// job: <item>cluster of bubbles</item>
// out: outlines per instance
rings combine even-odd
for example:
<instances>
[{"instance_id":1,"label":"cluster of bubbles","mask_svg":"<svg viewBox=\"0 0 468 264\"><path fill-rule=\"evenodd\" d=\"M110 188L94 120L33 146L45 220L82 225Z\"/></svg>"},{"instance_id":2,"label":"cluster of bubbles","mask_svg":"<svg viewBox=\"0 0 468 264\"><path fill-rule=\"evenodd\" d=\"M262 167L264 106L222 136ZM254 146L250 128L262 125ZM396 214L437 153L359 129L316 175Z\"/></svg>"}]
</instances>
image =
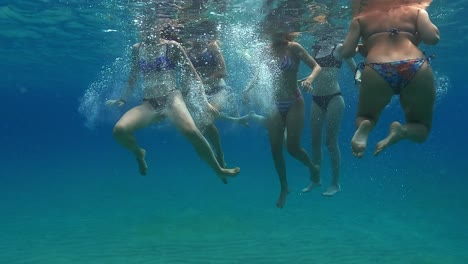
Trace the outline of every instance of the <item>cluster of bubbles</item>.
<instances>
[{"instance_id":1,"label":"cluster of bubbles","mask_svg":"<svg viewBox=\"0 0 468 264\"><path fill-rule=\"evenodd\" d=\"M105 100L118 98L122 95L125 88L129 70L128 67L128 61L121 58L117 58L112 65L104 67L100 73L96 81L95 81L89 85L84 94L79 100L79 106L78 111L85 119L85 126L91 129L95 128L98 123L103 121L105 122L114 120L117 113L109 108L105 105Z\"/></svg>"},{"instance_id":2,"label":"cluster of bubbles","mask_svg":"<svg viewBox=\"0 0 468 264\"><path fill-rule=\"evenodd\" d=\"M449 77L440 72L436 71L434 73L435 77L436 97L436 104L440 103L445 97L446 96L448 91L451 87L451 83Z\"/></svg>"},{"instance_id":3,"label":"cluster of bubbles","mask_svg":"<svg viewBox=\"0 0 468 264\"><path fill-rule=\"evenodd\" d=\"M208 125L212 123L214 116L210 113L210 109L208 109L208 102L206 97L204 93L202 84L191 76L185 85L187 86L183 88L187 90L187 92L184 96L185 101L188 109L195 123L199 128L203 130Z\"/></svg>"},{"instance_id":4,"label":"cluster of bubbles","mask_svg":"<svg viewBox=\"0 0 468 264\"><path fill-rule=\"evenodd\" d=\"M252 91L248 95L250 99L250 107L263 113L269 112L273 104L273 96L272 89L275 72L271 67L271 55L265 50L269 45L267 41L260 36L258 26L254 24L247 24L238 22L227 24L222 33L222 38L228 39L225 46L229 57L234 58L241 61L241 64L247 67L232 69L227 69L233 76L239 76L239 81L246 80L246 85L253 85ZM244 87L237 93L242 97L242 91Z\"/></svg>"}]
</instances>

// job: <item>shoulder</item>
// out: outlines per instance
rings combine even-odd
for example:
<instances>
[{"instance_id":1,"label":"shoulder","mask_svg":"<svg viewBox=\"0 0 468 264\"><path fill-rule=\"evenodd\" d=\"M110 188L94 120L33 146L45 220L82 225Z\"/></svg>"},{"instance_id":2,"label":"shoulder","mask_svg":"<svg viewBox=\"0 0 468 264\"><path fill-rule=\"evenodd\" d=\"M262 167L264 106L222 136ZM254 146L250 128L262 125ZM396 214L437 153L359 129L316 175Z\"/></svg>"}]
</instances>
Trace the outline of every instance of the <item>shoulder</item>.
<instances>
[{"instance_id":1,"label":"shoulder","mask_svg":"<svg viewBox=\"0 0 468 264\"><path fill-rule=\"evenodd\" d=\"M220 48L218 43L216 42L218 41L214 41L210 43L209 43L207 47L207 50L212 54L221 55L221 48Z\"/></svg>"},{"instance_id":2,"label":"shoulder","mask_svg":"<svg viewBox=\"0 0 468 264\"><path fill-rule=\"evenodd\" d=\"M337 59L341 59L341 56L340 55L342 50L343 44L340 43L338 44L334 47L333 54L333 56Z\"/></svg>"},{"instance_id":3,"label":"shoulder","mask_svg":"<svg viewBox=\"0 0 468 264\"><path fill-rule=\"evenodd\" d=\"M425 16L429 16L429 14L426 10L422 8L418 8L414 7L415 11L414 11L418 16L420 15Z\"/></svg>"},{"instance_id":4,"label":"shoulder","mask_svg":"<svg viewBox=\"0 0 468 264\"><path fill-rule=\"evenodd\" d=\"M166 45L169 52L174 53L185 53L185 49L183 47L179 42L171 40L169 40L164 44Z\"/></svg>"},{"instance_id":5,"label":"shoulder","mask_svg":"<svg viewBox=\"0 0 468 264\"><path fill-rule=\"evenodd\" d=\"M339 43L335 45L335 51L340 51L342 49L343 45L342 43Z\"/></svg>"},{"instance_id":6,"label":"shoulder","mask_svg":"<svg viewBox=\"0 0 468 264\"><path fill-rule=\"evenodd\" d=\"M207 47L213 49L218 49L220 48L218 42L219 41L210 41L212 42L208 43Z\"/></svg>"},{"instance_id":7,"label":"shoulder","mask_svg":"<svg viewBox=\"0 0 468 264\"><path fill-rule=\"evenodd\" d=\"M210 42L207 46L207 49L211 52L218 52L220 51L220 47L218 43L216 42L218 41L214 41Z\"/></svg>"},{"instance_id":8,"label":"shoulder","mask_svg":"<svg viewBox=\"0 0 468 264\"><path fill-rule=\"evenodd\" d=\"M141 45L141 43L137 43L133 44L131 48L132 56L134 58L138 57Z\"/></svg>"},{"instance_id":9,"label":"shoulder","mask_svg":"<svg viewBox=\"0 0 468 264\"><path fill-rule=\"evenodd\" d=\"M299 43L295 41L290 41L288 45L290 48L297 48L295 49L299 48L302 48L302 45Z\"/></svg>"},{"instance_id":10,"label":"shoulder","mask_svg":"<svg viewBox=\"0 0 468 264\"><path fill-rule=\"evenodd\" d=\"M304 47L299 43L294 41L290 41L288 45L288 49L290 49L292 51L297 53L305 51Z\"/></svg>"},{"instance_id":11,"label":"shoulder","mask_svg":"<svg viewBox=\"0 0 468 264\"><path fill-rule=\"evenodd\" d=\"M177 42L172 40L168 40L165 44L172 48L180 48L178 49L182 48L181 44Z\"/></svg>"}]
</instances>

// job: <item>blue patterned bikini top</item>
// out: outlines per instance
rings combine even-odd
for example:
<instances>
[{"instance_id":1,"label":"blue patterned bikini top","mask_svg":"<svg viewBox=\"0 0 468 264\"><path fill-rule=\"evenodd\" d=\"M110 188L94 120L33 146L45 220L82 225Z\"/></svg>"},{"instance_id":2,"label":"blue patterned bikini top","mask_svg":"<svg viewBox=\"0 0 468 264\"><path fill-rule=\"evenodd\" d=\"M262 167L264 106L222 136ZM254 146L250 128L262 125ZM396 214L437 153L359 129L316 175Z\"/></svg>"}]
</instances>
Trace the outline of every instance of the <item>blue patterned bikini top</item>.
<instances>
[{"instance_id":1,"label":"blue patterned bikini top","mask_svg":"<svg viewBox=\"0 0 468 264\"><path fill-rule=\"evenodd\" d=\"M165 46L165 50L164 54L160 56L150 60L148 60L141 58L139 59L138 64L140 69L143 73L158 72L166 71L175 69L175 64L171 61L167 55L168 51L168 48L166 44Z\"/></svg>"},{"instance_id":2,"label":"blue patterned bikini top","mask_svg":"<svg viewBox=\"0 0 468 264\"><path fill-rule=\"evenodd\" d=\"M280 70L283 71L297 71L299 65L295 63L293 59L289 56L285 54L279 66Z\"/></svg>"}]
</instances>

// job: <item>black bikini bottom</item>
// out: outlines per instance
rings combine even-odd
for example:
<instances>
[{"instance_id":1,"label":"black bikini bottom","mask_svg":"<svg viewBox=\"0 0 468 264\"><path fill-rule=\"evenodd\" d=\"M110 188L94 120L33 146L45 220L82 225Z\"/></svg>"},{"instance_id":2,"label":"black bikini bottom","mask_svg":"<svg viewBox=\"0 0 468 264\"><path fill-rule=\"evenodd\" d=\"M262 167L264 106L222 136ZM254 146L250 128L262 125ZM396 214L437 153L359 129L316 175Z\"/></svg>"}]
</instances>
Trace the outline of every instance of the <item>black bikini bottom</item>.
<instances>
[{"instance_id":1,"label":"black bikini bottom","mask_svg":"<svg viewBox=\"0 0 468 264\"><path fill-rule=\"evenodd\" d=\"M158 98L143 99L143 101L147 101L154 109L154 110L158 111L164 109L166 106L168 101L169 95L163 95L165 96L156 97Z\"/></svg>"},{"instance_id":2,"label":"black bikini bottom","mask_svg":"<svg viewBox=\"0 0 468 264\"><path fill-rule=\"evenodd\" d=\"M343 94L340 92L336 92L336 93L328 95L322 96L312 96L312 100L324 111L326 111L331 100L336 96L340 96Z\"/></svg>"}]
</instances>

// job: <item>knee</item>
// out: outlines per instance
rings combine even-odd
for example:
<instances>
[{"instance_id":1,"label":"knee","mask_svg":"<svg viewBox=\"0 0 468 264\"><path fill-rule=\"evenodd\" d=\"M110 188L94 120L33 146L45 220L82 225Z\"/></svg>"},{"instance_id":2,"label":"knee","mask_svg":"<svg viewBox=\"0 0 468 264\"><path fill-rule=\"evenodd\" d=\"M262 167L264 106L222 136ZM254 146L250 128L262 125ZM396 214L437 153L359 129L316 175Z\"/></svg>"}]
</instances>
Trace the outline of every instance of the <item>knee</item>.
<instances>
[{"instance_id":1,"label":"knee","mask_svg":"<svg viewBox=\"0 0 468 264\"><path fill-rule=\"evenodd\" d=\"M124 125L117 123L114 127L112 132L114 137L121 137L123 135L131 133L130 129Z\"/></svg>"},{"instance_id":2,"label":"knee","mask_svg":"<svg viewBox=\"0 0 468 264\"><path fill-rule=\"evenodd\" d=\"M417 143L424 143L427 139L430 133L430 129L429 127L425 125L424 128L420 134L420 136L414 139L416 140L413 140Z\"/></svg>"},{"instance_id":3,"label":"knee","mask_svg":"<svg viewBox=\"0 0 468 264\"><path fill-rule=\"evenodd\" d=\"M288 144L287 146L287 150L290 155L294 157L298 155L298 154L301 150L301 147L295 144Z\"/></svg>"}]
</instances>

